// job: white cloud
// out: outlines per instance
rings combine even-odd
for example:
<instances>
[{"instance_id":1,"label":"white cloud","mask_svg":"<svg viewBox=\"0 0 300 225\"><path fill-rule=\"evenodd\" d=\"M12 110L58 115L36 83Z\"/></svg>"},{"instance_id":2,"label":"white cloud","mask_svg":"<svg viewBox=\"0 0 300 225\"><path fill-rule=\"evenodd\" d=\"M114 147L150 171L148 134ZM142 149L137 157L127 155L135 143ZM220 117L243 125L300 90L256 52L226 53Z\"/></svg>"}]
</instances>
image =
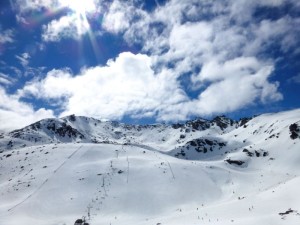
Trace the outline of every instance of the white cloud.
<instances>
[{"instance_id":1,"label":"white cloud","mask_svg":"<svg viewBox=\"0 0 300 225\"><path fill-rule=\"evenodd\" d=\"M226 79L231 78L239 78L243 76L252 76L252 75L257 73L257 71L264 67L266 67L269 65L265 65L254 57L241 57L230 60L229 60L223 63L223 64L216 61L211 60L206 63L204 63L200 73L198 77L194 77L193 81L197 83L197 80L202 81L208 81L212 82Z\"/></svg>"},{"instance_id":2,"label":"white cloud","mask_svg":"<svg viewBox=\"0 0 300 225\"><path fill-rule=\"evenodd\" d=\"M20 55L17 55L15 56L20 62L23 67L27 67L29 63L29 61L31 57L29 54L30 53L26 53L26 52Z\"/></svg>"},{"instance_id":3,"label":"white cloud","mask_svg":"<svg viewBox=\"0 0 300 225\"><path fill-rule=\"evenodd\" d=\"M0 56L4 53L8 43L14 43L14 30L12 29L2 30L1 23L0 26Z\"/></svg>"},{"instance_id":4,"label":"white cloud","mask_svg":"<svg viewBox=\"0 0 300 225\"><path fill-rule=\"evenodd\" d=\"M299 74L295 76L294 76L288 80L291 82L299 83L300 85L300 74Z\"/></svg>"},{"instance_id":5,"label":"white cloud","mask_svg":"<svg viewBox=\"0 0 300 225\"><path fill-rule=\"evenodd\" d=\"M22 16L17 14L16 17L16 21L17 19L18 23L25 25L30 25L30 23L25 19L27 18L22 17Z\"/></svg>"},{"instance_id":6,"label":"white cloud","mask_svg":"<svg viewBox=\"0 0 300 225\"><path fill-rule=\"evenodd\" d=\"M161 114L165 108L188 100L185 94L179 87L177 81L167 69L159 74L155 74L151 67L151 60L148 56L139 54L135 55L131 53L122 53L115 60L108 61L107 66L90 68L81 72L79 76L72 76L68 71L56 70L50 71L45 79L40 81L34 81L26 85L19 95L33 96L41 98L65 98L62 115L74 113L80 115L85 115L113 119L119 119L128 114L135 116L141 115L146 116L155 113Z\"/></svg>"},{"instance_id":7,"label":"white cloud","mask_svg":"<svg viewBox=\"0 0 300 225\"><path fill-rule=\"evenodd\" d=\"M59 18L51 20L47 25L43 25L42 39L47 42L51 41L54 42L60 41L62 39L66 38L79 39L81 35L87 33L90 27L85 14L94 13L98 11L98 7L93 0L88 1L86 5L80 6L79 2L75 2L63 0L16 0L15 2L11 1L12 8L16 9L16 18L18 22L28 25L31 24L27 18L32 16L31 13L36 12L50 11L54 13L61 11L64 9L69 8L71 12ZM101 3L98 1L99 5Z\"/></svg>"},{"instance_id":8,"label":"white cloud","mask_svg":"<svg viewBox=\"0 0 300 225\"><path fill-rule=\"evenodd\" d=\"M81 35L85 34L89 28L89 24L86 18L86 16L74 11L73 13L70 13L57 19L52 20L47 24L43 26L42 39L47 42L51 41L54 42L60 41L61 39L68 38L79 39ZM70 10L74 10L72 6L79 10L81 9L77 3L71 4L70 1L58 0L16 0L15 2L11 1L12 8L16 9L16 18L18 22L28 25L31 24L27 18L29 15L30 17L32 12L45 11L58 12L65 8L70 8ZM97 9L95 6L95 12ZM90 0L90 5L92 2Z\"/></svg>"},{"instance_id":9,"label":"white cloud","mask_svg":"<svg viewBox=\"0 0 300 225\"><path fill-rule=\"evenodd\" d=\"M15 42L14 41L14 31L11 29L9 29L2 31L0 26L0 44L11 43Z\"/></svg>"},{"instance_id":10,"label":"white cloud","mask_svg":"<svg viewBox=\"0 0 300 225\"><path fill-rule=\"evenodd\" d=\"M208 79L215 79L217 80L210 85L201 93L199 97L196 111L201 111L205 114L212 114L230 112L254 104L259 99L262 103L282 100L283 96L278 91L278 83L271 83L267 80L273 70L272 66L259 66L254 64L252 68L247 65L242 63L238 64L234 63L242 59L237 59L230 62L227 62L223 65L216 65L216 68L211 68L216 76ZM223 70L225 74L221 74ZM256 64L258 62L252 62ZM248 60L252 59L245 59Z\"/></svg>"},{"instance_id":11,"label":"white cloud","mask_svg":"<svg viewBox=\"0 0 300 225\"><path fill-rule=\"evenodd\" d=\"M132 9L131 5L121 5L118 0L113 2L120 7L115 7L114 14L123 13L128 11L131 13L126 13L126 24L130 21L130 25L123 26L122 31L126 28L124 36L129 43L136 42L142 42L145 52L159 58L158 61L162 61L168 63L178 59L178 55L181 54L183 58L189 57L189 61L193 60L192 65L201 66L203 59L207 60L218 57L224 60L231 59L242 56L255 56L263 52L273 44L281 44L282 49L295 47L299 41L299 18L293 18L285 15L275 20L262 20L252 17L257 7L279 7L285 4L289 3L296 7L297 1L292 0L282 1L284 0L250 1L244 0L238 1L232 0L212 1L200 1L196 0L188 1L173 0L165 2L166 4L157 8L154 12L147 13L139 8ZM169 54L160 54L167 51ZM198 65L197 64L195 57L197 57Z\"/></svg>"},{"instance_id":12,"label":"white cloud","mask_svg":"<svg viewBox=\"0 0 300 225\"><path fill-rule=\"evenodd\" d=\"M283 52L299 49L300 19L285 14L279 18L267 19L253 18L257 7L279 7L288 3L299 8L300 4L293 0L268 0L264 1L230 0L205 1L193 0L189 1L173 0L168 1L151 12L147 12L140 7L140 1L131 1L127 2L116 0L106 5L109 10L103 14L102 30L118 35L122 35L129 44L138 43L143 46L141 54L122 53L114 60L109 61L106 66L85 69L78 75L74 76L69 70L51 70L44 80L35 80L27 84L18 94L48 99L58 99L62 104L63 115L71 113L114 119L118 119L126 115L138 118L156 115L157 120L181 120L193 115L202 115L231 112L258 103L264 104L270 102L279 101L284 98L278 89L280 83L269 80L276 67L274 56L265 53L273 46ZM74 15L67 15L44 26L43 41L58 41L64 38L73 38L78 39L88 31L88 24ZM199 96L191 100L188 96L189 88ZM180 83L180 79L185 79L185 87ZM139 8L134 4L138 2Z\"/></svg>"},{"instance_id":13,"label":"white cloud","mask_svg":"<svg viewBox=\"0 0 300 225\"><path fill-rule=\"evenodd\" d=\"M12 8L16 9L17 10L21 13L26 13L32 11L39 11L43 9L57 9L57 8L59 5L59 0L17 0L13 1L10 1Z\"/></svg>"},{"instance_id":14,"label":"white cloud","mask_svg":"<svg viewBox=\"0 0 300 225\"><path fill-rule=\"evenodd\" d=\"M285 52L292 50L291 53L298 48L300 27L300 18L295 19L288 16L285 16L281 18L276 20L263 20L256 24L252 24L251 30L253 38L245 48L244 52L247 54L251 54L254 55L263 50L272 46L278 45L284 53Z\"/></svg>"},{"instance_id":15,"label":"white cloud","mask_svg":"<svg viewBox=\"0 0 300 225\"><path fill-rule=\"evenodd\" d=\"M19 92L19 96L34 96L39 98L60 100L63 111L62 116L74 113L78 115L82 115L112 119L120 119L127 114L134 118L139 118L156 115L157 120L183 120L192 115L204 115L228 112L253 104L257 101L264 102L268 100L275 101L282 99L282 95L277 90L279 84L267 82L274 68L270 65L262 64L254 58L238 58L223 64L216 64L215 68L211 68L211 72L206 69L207 74L214 74L213 78L200 73L199 78L207 80L211 82L203 92L199 92L199 98L191 100L183 90L172 69L164 69L157 74L153 71L151 58L146 55L139 54L135 55L128 52L119 55L115 60L110 60L105 67L96 67L83 70L80 75L74 76L67 70L54 70L49 72L44 80L30 82Z\"/></svg>"},{"instance_id":16,"label":"white cloud","mask_svg":"<svg viewBox=\"0 0 300 225\"><path fill-rule=\"evenodd\" d=\"M124 2L124 3L117 1L113 1L111 5L110 6L108 11L104 13L104 17L102 27L106 30L113 33L117 33L122 32L128 29L130 25L131 12L132 6L128 6L128 2Z\"/></svg>"},{"instance_id":17,"label":"white cloud","mask_svg":"<svg viewBox=\"0 0 300 225\"><path fill-rule=\"evenodd\" d=\"M68 70L53 70L49 72L48 73L45 79L41 81L35 80L31 82L27 83L28 84L24 87L19 95L22 95L27 94L32 95L38 98L45 98L49 99L60 98L68 95L71 93L72 83L68 83L72 80L72 75L70 74ZM68 84L70 85L65 85Z\"/></svg>"},{"instance_id":18,"label":"white cloud","mask_svg":"<svg viewBox=\"0 0 300 225\"><path fill-rule=\"evenodd\" d=\"M43 32L42 37L44 41L51 41L55 42L59 41L64 38L68 38L79 39L84 33L88 32L89 26L88 22L82 18L78 18L78 15L74 14L71 15L65 16L64 16L57 20L53 20L48 24L43 26Z\"/></svg>"},{"instance_id":19,"label":"white cloud","mask_svg":"<svg viewBox=\"0 0 300 225\"><path fill-rule=\"evenodd\" d=\"M169 57L182 59L186 57L186 56L199 57L203 54L211 51L211 41L213 37L213 29L211 25L207 23L203 22L197 23L189 23L182 25L175 25L170 33L169 42L170 49L168 53Z\"/></svg>"},{"instance_id":20,"label":"white cloud","mask_svg":"<svg viewBox=\"0 0 300 225\"><path fill-rule=\"evenodd\" d=\"M254 18L254 13L258 7L280 7L284 4L299 5L296 1L271 0L265 1L234 1L230 0L218 1L188 1L172 0L143 17L143 20L133 21L125 32L125 37L128 42L141 42L144 46L143 50L151 57L154 63L154 68L172 68L173 76L180 79L182 75L191 74L190 78L187 82L193 90L199 90L199 98L192 101L188 101L175 107L177 111L169 110L170 114L176 112L182 115L195 115L230 112L257 103L268 103L282 100L283 96L278 90L279 82L271 82L270 78L275 68L275 60L272 55L266 54L271 46L279 47L282 52L292 51L299 52L300 19L286 15L271 20ZM183 104L195 110L183 110ZM240 95L235 97L236 86L239 90ZM133 17L141 12L130 13Z\"/></svg>"},{"instance_id":21,"label":"white cloud","mask_svg":"<svg viewBox=\"0 0 300 225\"><path fill-rule=\"evenodd\" d=\"M44 118L54 117L52 110L47 110L43 108L36 110L34 110L32 106L28 104L23 102L15 95L11 95L7 94L5 90L0 87L0 116L1 120L0 127L0 131L5 132L11 131L14 129L18 129Z\"/></svg>"},{"instance_id":22,"label":"white cloud","mask_svg":"<svg viewBox=\"0 0 300 225\"><path fill-rule=\"evenodd\" d=\"M295 6L297 4L297 0L263 0L265 1L257 0L250 0L252 1L244 0L238 0L240 1L233 0L229 0L227 6L228 4L228 14L229 12L231 18L235 19L236 21L237 22L242 24L242 23L251 21L253 14L257 8L262 7L279 7L283 5L284 4L291 4Z\"/></svg>"},{"instance_id":23,"label":"white cloud","mask_svg":"<svg viewBox=\"0 0 300 225\"><path fill-rule=\"evenodd\" d=\"M14 79L12 79L7 75L3 73L0 72L0 84L5 85L11 85L12 84Z\"/></svg>"}]
</instances>

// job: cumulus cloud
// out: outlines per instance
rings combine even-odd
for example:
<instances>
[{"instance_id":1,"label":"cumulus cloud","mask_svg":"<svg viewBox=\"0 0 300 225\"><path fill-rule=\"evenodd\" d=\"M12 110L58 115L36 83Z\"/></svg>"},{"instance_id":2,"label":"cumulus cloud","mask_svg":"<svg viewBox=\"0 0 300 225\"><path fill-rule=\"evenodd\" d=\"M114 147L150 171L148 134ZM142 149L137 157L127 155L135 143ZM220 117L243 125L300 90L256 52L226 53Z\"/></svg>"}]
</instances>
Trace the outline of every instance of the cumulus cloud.
<instances>
[{"instance_id":1,"label":"cumulus cloud","mask_svg":"<svg viewBox=\"0 0 300 225\"><path fill-rule=\"evenodd\" d=\"M0 131L8 132L14 129L18 129L30 124L38 120L51 117L54 117L52 110L47 110L43 108L36 110L35 111L31 105L20 101L19 97L15 95L11 95L7 94L5 90L0 86L0 116L1 120L0 127Z\"/></svg>"},{"instance_id":2,"label":"cumulus cloud","mask_svg":"<svg viewBox=\"0 0 300 225\"><path fill-rule=\"evenodd\" d=\"M258 99L264 103L268 101L277 101L282 99L283 97L278 91L278 83L271 83L267 81L273 69L271 66L266 66L258 68L247 68L241 69L244 65L234 66L234 60L231 65L225 64L217 67L213 72L216 76L213 78L209 78L209 80L215 79L217 80L210 85L200 94L198 101L198 110L201 110L207 113L219 113L230 112L252 104ZM224 70L224 74L222 74L223 68ZM238 72L232 74L230 72ZM249 75L248 72L252 72ZM217 75L221 73L221 76Z\"/></svg>"},{"instance_id":3,"label":"cumulus cloud","mask_svg":"<svg viewBox=\"0 0 300 225\"><path fill-rule=\"evenodd\" d=\"M150 57L140 54L135 55L128 52L120 54L115 60L110 60L105 67L100 66L83 70L78 76L74 76L66 70L54 70L49 72L45 79L27 84L19 94L23 96L34 96L39 98L54 99L65 99L62 116L73 113L80 115L85 115L113 119L121 119L124 115L141 116L147 116L162 113L165 108L186 101L187 97L180 87L177 81L167 69L159 74L155 74L151 67L151 61Z\"/></svg>"},{"instance_id":4,"label":"cumulus cloud","mask_svg":"<svg viewBox=\"0 0 300 225\"><path fill-rule=\"evenodd\" d=\"M282 99L282 95L277 91L278 83L269 83L268 79L273 69L270 65L261 64L254 58L241 58L217 65L200 73L199 78L211 82L203 92L199 92L199 98L191 100L185 92L171 69L164 69L158 73L153 70L151 57L143 54L134 54L127 52L121 54L114 60L109 60L106 66L100 66L84 70L77 76L72 75L69 70L51 70L44 79L33 81L20 90L19 95L28 97L33 96L37 98L52 99L57 99L61 101L62 116L74 113L78 115L85 115L110 119L120 119L126 115L136 118L141 118L151 116L156 116L157 120L183 120L192 115L208 115L214 113L222 113L237 110L258 100L262 102L269 101L276 101ZM205 73L215 75L207 78Z\"/></svg>"}]
</instances>

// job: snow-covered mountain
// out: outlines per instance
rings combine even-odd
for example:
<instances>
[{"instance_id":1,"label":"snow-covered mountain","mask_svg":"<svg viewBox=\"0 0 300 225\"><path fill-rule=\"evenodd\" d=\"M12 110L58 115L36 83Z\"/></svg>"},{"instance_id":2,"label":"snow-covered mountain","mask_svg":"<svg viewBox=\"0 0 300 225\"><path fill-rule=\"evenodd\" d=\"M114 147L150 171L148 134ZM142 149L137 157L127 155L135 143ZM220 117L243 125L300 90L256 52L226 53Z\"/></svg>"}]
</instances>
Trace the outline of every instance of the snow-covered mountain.
<instances>
[{"instance_id":1,"label":"snow-covered mountain","mask_svg":"<svg viewBox=\"0 0 300 225\"><path fill-rule=\"evenodd\" d=\"M18 148L25 145L34 145L56 143L102 143L125 144L141 144L159 146L163 148L168 148L171 146L180 146L180 143L184 143L192 138L205 135L214 136L234 129L239 126L239 122L234 121L225 117L217 117L211 121L201 119L190 121L184 124L164 125L165 124L145 125L130 125L109 121L103 121L92 118L84 117L78 117L72 115L59 119L49 119L43 120L19 130L16 130L2 137L9 142L2 141L0 144L3 149L11 149Z\"/></svg>"},{"instance_id":2,"label":"snow-covered mountain","mask_svg":"<svg viewBox=\"0 0 300 225\"><path fill-rule=\"evenodd\" d=\"M300 183L300 109L273 114L267 114L251 118L244 118L236 122L223 116L210 120L199 119L180 124L130 125L84 117L70 116L59 119L46 119L19 130L0 135L0 225L32 224L45 225L72 225L76 219L86 216L92 225L97 224L150 224L242 224L300 224L300 197L296 194Z\"/></svg>"}]
</instances>

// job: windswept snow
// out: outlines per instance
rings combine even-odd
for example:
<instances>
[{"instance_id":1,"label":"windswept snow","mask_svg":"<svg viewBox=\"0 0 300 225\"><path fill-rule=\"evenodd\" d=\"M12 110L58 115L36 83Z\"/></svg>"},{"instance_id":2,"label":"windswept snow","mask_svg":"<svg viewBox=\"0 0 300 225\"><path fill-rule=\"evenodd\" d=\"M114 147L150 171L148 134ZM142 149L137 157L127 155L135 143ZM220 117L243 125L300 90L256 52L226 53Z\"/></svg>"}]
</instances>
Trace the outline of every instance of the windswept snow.
<instances>
[{"instance_id":1,"label":"windswept snow","mask_svg":"<svg viewBox=\"0 0 300 225\"><path fill-rule=\"evenodd\" d=\"M222 225L233 224L247 225L268 224L276 225L283 224L292 225L300 224L300 199L298 192L300 181L300 136L300 109L274 114L266 114L250 119L235 121L220 116L211 121L201 120L190 121L184 124L135 126L83 117L70 116L65 118L44 120L20 130L0 135L0 225L36 224L41 225L73 225L76 219L86 216L91 225L101 224L124 225L134 224L147 225L218 224Z\"/></svg>"}]
</instances>

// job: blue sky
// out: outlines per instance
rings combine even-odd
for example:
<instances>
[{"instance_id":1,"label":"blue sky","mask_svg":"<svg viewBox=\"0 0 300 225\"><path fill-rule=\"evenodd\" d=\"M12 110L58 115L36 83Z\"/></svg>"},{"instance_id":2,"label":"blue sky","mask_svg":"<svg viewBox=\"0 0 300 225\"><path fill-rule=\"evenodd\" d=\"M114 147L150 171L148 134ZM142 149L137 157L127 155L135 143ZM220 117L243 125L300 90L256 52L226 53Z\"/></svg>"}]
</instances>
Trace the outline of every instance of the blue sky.
<instances>
[{"instance_id":1,"label":"blue sky","mask_svg":"<svg viewBox=\"0 0 300 225\"><path fill-rule=\"evenodd\" d=\"M134 0L125 1L89 0L82 1L78 0L9 0L0 2L0 131L7 131L21 127L41 119L51 117L60 117L73 114L137 123L170 122L181 121L197 117L209 118L222 114L237 118L268 112L272 112L300 108L300 2L296 0L251 0L192 0L188 1L174 0L165 1L159 0L148 1Z\"/></svg>"}]
</instances>

